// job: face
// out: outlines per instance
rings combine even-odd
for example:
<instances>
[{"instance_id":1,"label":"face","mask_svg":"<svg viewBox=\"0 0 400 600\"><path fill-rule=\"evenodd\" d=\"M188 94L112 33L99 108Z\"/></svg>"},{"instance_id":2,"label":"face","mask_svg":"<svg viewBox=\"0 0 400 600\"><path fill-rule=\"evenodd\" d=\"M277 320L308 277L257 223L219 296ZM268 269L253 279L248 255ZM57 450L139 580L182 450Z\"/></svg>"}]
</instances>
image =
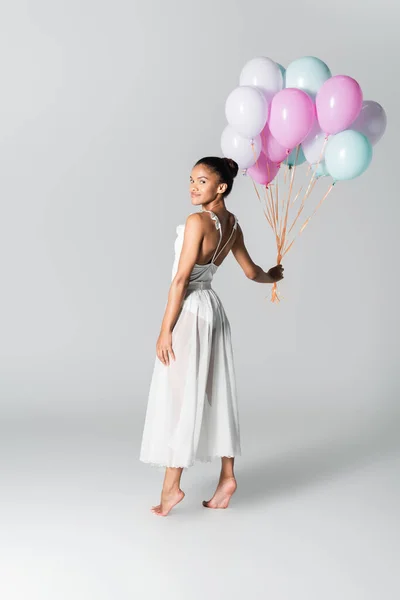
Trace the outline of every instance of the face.
<instances>
[{"instance_id":1,"label":"face","mask_svg":"<svg viewBox=\"0 0 400 600\"><path fill-rule=\"evenodd\" d=\"M200 164L194 167L191 172L189 188L193 205L204 205L218 198L218 196L223 194L227 188L227 184L219 182L218 175L214 173L205 166Z\"/></svg>"}]
</instances>

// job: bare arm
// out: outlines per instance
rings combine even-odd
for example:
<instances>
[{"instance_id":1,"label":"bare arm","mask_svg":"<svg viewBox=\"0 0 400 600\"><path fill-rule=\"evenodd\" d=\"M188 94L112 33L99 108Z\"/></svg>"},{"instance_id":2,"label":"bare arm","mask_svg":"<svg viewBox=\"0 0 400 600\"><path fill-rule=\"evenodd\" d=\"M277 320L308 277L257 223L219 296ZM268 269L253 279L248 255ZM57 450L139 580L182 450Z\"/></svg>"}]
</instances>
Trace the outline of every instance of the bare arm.
<instances>
[{"instance_id":1,"label":"bare arm","mask_svg":"<svg viewBox=\"0 0 400 600\"><path fill-rule=\"evenodd\" d=\"M244 242L244 238L243 231L238 223L236 238L232 248L232 252L247 277L253 281L260 283L275 283L283 278L283 267L279 265L272 268L266 273L259 265L255 264L249 254Z\"/></svg>"},{"instance_id":2,"label":"bare arm","mask_svg":"<svg viewBox=\"0 0 400 600\"><path fill-rule=\"evenodd\" d=\"M168 295L168 301L161 327L161 331L168 332L172 332L179 315L190 278L191 272L196 262L203 238L203 225L199 213L193 213L188 216L186 220L183 243L176 275L171 283Z\"/></svg>"}]
</instances>

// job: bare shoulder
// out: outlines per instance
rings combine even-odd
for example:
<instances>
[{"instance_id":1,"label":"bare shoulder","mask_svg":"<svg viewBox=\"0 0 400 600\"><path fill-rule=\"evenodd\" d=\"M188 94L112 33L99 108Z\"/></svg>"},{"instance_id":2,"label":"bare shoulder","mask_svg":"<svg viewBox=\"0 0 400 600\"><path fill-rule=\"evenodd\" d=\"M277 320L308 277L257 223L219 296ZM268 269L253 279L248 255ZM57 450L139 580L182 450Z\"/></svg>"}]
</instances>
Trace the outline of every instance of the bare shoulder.
<instances>
[{"instance_id":1,"label":"bare shoulder","mask_svg":"<svg viewBox=\"0 0 400 600\"><path fill-rule=\"evenodd\" d=\"M191 272L196 262L197 258L204 234L203 233L203 225L200 214L189 214L186 219L182 247L180 254L178 266L174 281L189 281Z\"/></svg>"},{"instance_id":2,"label":"bare shoulder","mask_svg":"<svg viewBox=\"0 0 400 600\"><path fill-rule=\"evenodd\" d=\"M191 213L187 216L186 221L187 224L194 224L199 223L199 224L203 222L203 215L199 212L194 212L192 213Z\"/></svg>"},{"instance_id":3,"label":"bare shoulder","mask_svg":"<svg viewBox=\"0 0 400 600\"><path fill-rule=\"evenodd\" d=\"M237 220L237 228L236 226L237 231L235 239L237 240L240 237L243 242L244 237L243 232L243 231L241 227L239 222Z\"/></svg>"},{"instance_id":4,"label":"bare shoulder","mask_svg":"<svg viewBox=\"0 0 400 600\"><path fill-rule=\"evenodd\" d=\"M196 213L191 213L187 216L185 226L185 230L191 237L201 235L204 229L203 216L198 212L194 212Z\"/></svg>"}]
</instances>

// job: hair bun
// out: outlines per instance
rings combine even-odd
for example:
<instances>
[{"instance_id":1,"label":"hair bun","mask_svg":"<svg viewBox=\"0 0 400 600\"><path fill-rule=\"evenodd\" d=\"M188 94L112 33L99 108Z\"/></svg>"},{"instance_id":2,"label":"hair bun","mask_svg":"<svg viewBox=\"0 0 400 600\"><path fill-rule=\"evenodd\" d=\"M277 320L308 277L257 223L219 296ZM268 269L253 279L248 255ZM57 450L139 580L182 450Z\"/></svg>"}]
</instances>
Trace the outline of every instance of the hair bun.
<instances>
[{"instance_id":1,"label":"hair bun","mask_svg":"<svg viewBox=\"0 0 400 600\"><path fill-rule=\"evenodd\" d=\"M231 173L233 178L235 178L238 172L239 168L239 167L236 161L235 161L231 158L226 158L225 156L223 160L229 169Z\"/></svg>"}]
</instances>

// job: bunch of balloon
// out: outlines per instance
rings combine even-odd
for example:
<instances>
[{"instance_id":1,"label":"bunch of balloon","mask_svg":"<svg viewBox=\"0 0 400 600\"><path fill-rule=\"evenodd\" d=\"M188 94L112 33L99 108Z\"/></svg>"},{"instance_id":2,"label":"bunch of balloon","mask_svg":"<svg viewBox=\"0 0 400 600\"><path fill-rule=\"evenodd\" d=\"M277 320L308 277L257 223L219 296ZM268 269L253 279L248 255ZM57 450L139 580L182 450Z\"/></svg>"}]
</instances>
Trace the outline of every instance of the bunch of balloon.
<instances>
[{"instance_id":1,"label":"bunch of balloon","mask_svg":"<svg viewBox=\"0 0 400 600\"><path fill-rule=\"evenodd\" d=\"M228 123L221 136L221 146L224 156L233 158L246 175L250 177L259 200L265 202L264 214L275 236L277 248L277 265L292 247L297 236L302 232L337 182L355 178L366 170L372 159L372 148L381 138L386 128L387 119L384 109L376 101L364 101L361 87L354 78L344 75L332 75L328 66L317 57L307 56L292 61L286 69L268 57L256 57L247 62L240 73L239 84L229 95L225 104L225 112ZM331 177L332 182L313 212L298 230L289 238L317 181L325 177ZM296 168L305 164L307 182L294 194ZM271 302L280 301L276 282L272 287ZM297 212L291 220L294 204L303 191ZM260 194L256 184L263 186L264 194ZM285 193L278 193L283 184ZM278 181L283 170L283 181Z\"/></svg>"}]
</instances>

